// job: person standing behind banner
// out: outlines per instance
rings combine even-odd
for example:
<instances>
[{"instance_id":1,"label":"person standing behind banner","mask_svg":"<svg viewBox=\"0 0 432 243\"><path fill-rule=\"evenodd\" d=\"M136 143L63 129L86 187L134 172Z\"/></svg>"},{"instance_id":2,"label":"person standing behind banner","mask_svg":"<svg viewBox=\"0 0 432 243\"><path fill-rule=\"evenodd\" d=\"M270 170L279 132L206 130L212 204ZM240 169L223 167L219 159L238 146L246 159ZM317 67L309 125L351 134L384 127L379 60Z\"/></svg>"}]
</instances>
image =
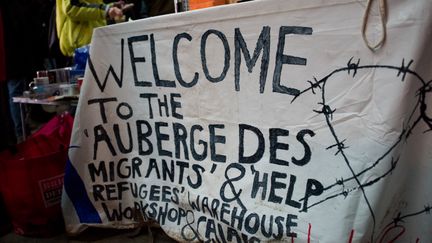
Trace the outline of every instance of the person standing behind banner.
<instances>
[{"instance_id":1,"label":"person standing behind banner","mask_svg":"<svg viewBox=\"0 0 432 243\"><path fill-rule=\"evenodd\" d=\"M121 18L124 14L118 4L104 4L103 0L56 0L56 24L60 47L61 52L66 56L72 57L75 49L81 47L90 43L93 31L94 27L95 28L107 25L107 20L113 20Z\"/></svg>"},{"instance_id":2,"label":"person standing behind banner","mask_svg":"<svg viewBox=\"0 0 432 243\"><path fill-rule=\"evenodd\" d=\"M46 19L48 11L54 4L47 0L14 0L6 1L0 0L0 9L2 10L4 43L4 49L3 56L5 63L5 69L2 73L3 78L7 83L8 98L10 113L13 123L13 130L18 142L22 141L23 135L20 104L13 102L12 98L18 96L22 96L24 91L27 86L27 82L33 78L36 71L44 69L44 59L46 56L48 48L44 45L46 42ZM0 129L6 129L2 126Z\"/></svg>"},{"instance_id":3,"label":"person standing behind banner","mask_svg":"<svg viewBox=\"0 0 432 243\"><path fill-rule=\"evenodd\" d=\"M6 80L6 70L4 41L3 28L3 22L2 7L0 4L0 139L0 151L1 151L10 145L12 145L15 139L13 134L14 130L12 124L11 126L9 110L7 109L9 104L8 100ZM2 233L2 220L0 216L0 236ZM2 211L1 204L1 197L0 200L0 215L2 214L1 209Z\"/></svg>"}]
</instances>

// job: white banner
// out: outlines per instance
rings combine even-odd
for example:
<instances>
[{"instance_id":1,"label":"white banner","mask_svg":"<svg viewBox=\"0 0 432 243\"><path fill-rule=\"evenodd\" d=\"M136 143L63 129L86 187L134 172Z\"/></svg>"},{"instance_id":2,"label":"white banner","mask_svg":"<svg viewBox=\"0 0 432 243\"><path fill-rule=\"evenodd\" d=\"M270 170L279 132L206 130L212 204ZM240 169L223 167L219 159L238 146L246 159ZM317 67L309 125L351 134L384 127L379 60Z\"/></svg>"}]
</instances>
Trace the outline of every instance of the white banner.
<instances>
[{"instance_id":1,"label":"white banner","mask_svg":"<svg viewBox=\"0 0 432 243\"><path fill-rule=\"evenodd\" d=\"M137 227L148 221L157 221L167 234L179 241L250 242L284 241L291 242L431 242L432 169L431 70L431 1L388 1L385 30L381 25L378 4L370 9L366 36L373 43L379 40L386 29L386 44L376 52L369 51L361 36L362 21L366 6L366 1L333 0L329 1L276 0L245 3L158 17L100 28L94 32L89 60L77 112L66 171L62 206L69 233L77 233L88 226L126 228Z\"/></svg>"}]
</instances>

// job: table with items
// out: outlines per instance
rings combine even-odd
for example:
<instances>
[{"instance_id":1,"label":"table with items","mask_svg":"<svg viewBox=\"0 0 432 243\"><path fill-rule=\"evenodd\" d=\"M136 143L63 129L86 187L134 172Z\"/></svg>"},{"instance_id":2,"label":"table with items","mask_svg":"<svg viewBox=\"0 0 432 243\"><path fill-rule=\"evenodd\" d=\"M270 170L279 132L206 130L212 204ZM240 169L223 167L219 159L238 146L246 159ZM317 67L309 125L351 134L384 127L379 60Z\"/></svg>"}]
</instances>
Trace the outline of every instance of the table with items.
<instances>
[{"instance_id":1,"label":"table with items","mask_svg":"<svg viewBox=\"0 0 432 243\"><path fill-rule=\"evenodd\" d=\"M26 115L27 105L33 105L54 106L59 107L56 112L61 112L70 109L71 106L76 106L78 102L79 94L83 78L83 70L74 70L70 67L50 70L38 71L35 78L29 84L29 89L25 91L22 96L14 97L12 99L14 103L19 103L20 107L21 123L23 131L23 137L25 140L27 136L26 127L26 123L25 119Z\"/></svg>"}]
</instances>

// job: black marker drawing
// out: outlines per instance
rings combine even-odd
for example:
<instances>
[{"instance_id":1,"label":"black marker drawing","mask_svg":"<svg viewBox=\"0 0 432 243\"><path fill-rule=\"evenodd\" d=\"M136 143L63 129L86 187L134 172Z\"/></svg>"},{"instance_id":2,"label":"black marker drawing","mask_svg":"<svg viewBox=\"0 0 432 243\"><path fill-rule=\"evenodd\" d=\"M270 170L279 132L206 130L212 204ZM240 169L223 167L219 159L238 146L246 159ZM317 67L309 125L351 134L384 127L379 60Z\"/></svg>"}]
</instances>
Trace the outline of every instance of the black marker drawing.
<instances>
[{"instance_id":1,"label":"black marker drawing","mask_svg":"<svg viewBox=\"0 0 432 243\"><path fill-rule=\"evenodd\" d=\"M402 143L407 141L413 131L422 120L429 129L423 132L423 134L432 130L432 118L427 115L427 107L426 98L428 93L432 92L432 81L426 81L417 73L409 68L414 60L409 61L406 66L403 58L401 66L383 65L360 65L360 58L354 63L352 57L345 67L334 70L324 78L317 80L314 76L313 81L307 81L310 85L310 87L302 91L292 99L293 102L305 93L310 92L315 95L317 93L321 95L321 100L318 104L321 106L321 110L314 110L316 113L324 115L326 123L335 141L336 142L325 149L335 151L334 155L342 157L352 176L345 178L336 179L336 182L324 188L324 192L336 186L342 187L342 191L328 196L310 205L300 212L304 212L308 209L340 196L347 197L350 192L360 190L370 212L373 221L371 237L371 242L375 241L376 220L374 211L364 188L371 186L387 176L396 169L400 158L391 158L389 169L382 174L364 183L360 183L359 176L373 169L385 160L396 147ZM396 77L400 77L403 83L407 75L413 75L415 80L420 82L421 87L416 91L417 100L407 121L403 126L401 133L396 141L371 165L359 172L354 171L351 162L347 156L345 150L349 149L349 143L346 139L340 138L332 123L333 115L337 109L330 106L327 101L326 92L326 84L330 81L332 76L338 73L347 71L349 75L356 76L357 71L363 69L387 69L397 71ZM425 209L418 212L404 215L399 214L387 227L392 224L403 222L403 219L425 213L430 213L431 207L425 205ZM352 180L358 185L351 188L345 188L345 183ZM304 198L299 201L306 200Z\"/></svg>"}]
</instances>

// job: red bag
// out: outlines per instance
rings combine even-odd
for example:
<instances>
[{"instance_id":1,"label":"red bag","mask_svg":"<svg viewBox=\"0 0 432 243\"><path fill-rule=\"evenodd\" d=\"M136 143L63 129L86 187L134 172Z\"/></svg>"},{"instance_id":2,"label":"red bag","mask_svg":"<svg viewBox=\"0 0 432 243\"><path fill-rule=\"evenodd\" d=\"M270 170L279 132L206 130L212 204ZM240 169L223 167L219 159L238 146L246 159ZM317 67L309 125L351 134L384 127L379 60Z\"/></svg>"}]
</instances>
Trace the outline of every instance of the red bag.
<instances>
[{"instance_id":1,"label":"red bag","mask_svg":"<svg viewBox=\"0 0 432 243\"><path fill-rule=\"evenodd\" d=\"M73 123L73 119L75 119L68 113L64 113L64 114L56 116L53 118L36 132L32 135L32 137L36 137L40 135L44 135L50 137L50 139L57 139L61 144L68 145L70 141Z\"/></svg>"},{"instance_id":2,"label":"red bag","mask_svg":"<svg viewBox=\"0 0 432 243\"><path fill-rule=\"evenodd\" d=\"M15 233L28 236L50 236L64 231L64 224L60 205L63 183L64 169L67 159L67 149L72 128L72 119L68 115L61 117L56 117L45 125L41 130L34 134L22 143L17 145L15 153L9 151L5 151L0 154L0 189L7 211L10 216Z\"/></svg>"}]
</instances>

